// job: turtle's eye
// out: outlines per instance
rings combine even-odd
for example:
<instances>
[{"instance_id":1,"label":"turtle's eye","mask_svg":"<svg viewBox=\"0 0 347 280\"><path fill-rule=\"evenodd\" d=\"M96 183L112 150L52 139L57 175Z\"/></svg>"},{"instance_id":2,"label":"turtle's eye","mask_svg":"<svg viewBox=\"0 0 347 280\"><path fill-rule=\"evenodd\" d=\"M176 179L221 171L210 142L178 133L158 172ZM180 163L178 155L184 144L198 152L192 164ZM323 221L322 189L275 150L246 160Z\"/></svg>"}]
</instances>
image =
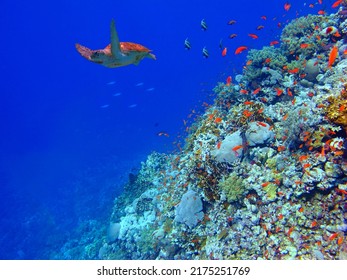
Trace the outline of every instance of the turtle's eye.
<instances>
[{"instance_id":1,"label":"turtle's eye","mask_svg":"<svg viewBox=\"0 0 347 280\"><path fill-rule=\"evenodd\" d=\"M92 53L91 58L98 58L99 57L99 53L97 52L93 52L93 55Z\"/></svg>"}]
</instances>

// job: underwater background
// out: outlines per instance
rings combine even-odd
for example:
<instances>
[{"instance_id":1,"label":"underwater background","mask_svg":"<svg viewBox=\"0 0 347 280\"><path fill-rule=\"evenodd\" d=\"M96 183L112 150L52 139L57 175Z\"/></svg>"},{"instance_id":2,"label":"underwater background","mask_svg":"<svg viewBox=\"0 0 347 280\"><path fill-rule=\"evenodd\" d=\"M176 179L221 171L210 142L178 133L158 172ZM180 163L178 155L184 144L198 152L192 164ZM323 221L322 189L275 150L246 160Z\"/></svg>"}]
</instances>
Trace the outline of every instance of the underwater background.
<instances>
[{"instance_id":1,"label":"underwater background","mask_svg":"<svg viewBox=\"0 0 347 280\"><path fill-rule=\"evenodd\" d=\"M234 83L236 75L241 74L247 60L247 51L237 55L233 53L238 46L246 46L250 49L260 49L274 41L279 41L283 28L293 19L322 11L327 14L338 11L331 6L335 1L262 1L154 1L61 1L57 2L37 1L5 1L1 8L0 27L2 37L1 50L0 155L0 244L1 248L0 259L87 259L110 258L157 258L158 254L146 254L148 244L142 244L143 251L127 255L114 252L123 246L106 247L117 238L110 236L110 217L117 223L121 215L115 214L114 201L136 177L147 158L152 152L170 154L181 152L189 132L187 128L207 110L205 104L212 104L220 91L212 90L231 76ZM121 41L140 43L152 50L158 60L145 59L140 64L111 69L90 62L81 57L74 47L77 42L92 49L101 49L110 43L110 23L113 18ZM173 248L174 253L161 254L162 258L174 258L177 248ZM188 50L183 43L187 37L192 47ZM193 237L190 244L205 242ZM227 232L221 231L218 240L225 238ZM207 31L201 28L203 18L207 25ZM196 222L185 222L190 230ZM205 46L209 57L204 57L202 51ZM160 162L161 158L154 153L154 161ZM160 238L160 233L151 231L151 235ZM229 50L226 55L220 54L225 47ZM260 35L256 40L249 33ZM291 5L288 9L284 8L286 3ZM228 38L232 34L236 34L236 38Z\"/></svg>"}]
</instances>

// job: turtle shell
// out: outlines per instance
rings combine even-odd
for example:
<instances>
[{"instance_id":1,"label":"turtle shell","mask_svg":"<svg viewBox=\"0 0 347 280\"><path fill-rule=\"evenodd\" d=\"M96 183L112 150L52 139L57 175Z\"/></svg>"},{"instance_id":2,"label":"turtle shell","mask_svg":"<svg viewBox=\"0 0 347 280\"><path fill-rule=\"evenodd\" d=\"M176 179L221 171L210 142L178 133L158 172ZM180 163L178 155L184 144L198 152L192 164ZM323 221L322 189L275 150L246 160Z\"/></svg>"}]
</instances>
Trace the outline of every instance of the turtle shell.
<instances>
[{"instance_id":1,"label":"turtle shell","mask_svg":"<svg viewBox=\"0 0 347 280\"><path fill-rule=\"evenodd\" d=\"M121 51L127 52L131 51L144 52L148 53L152 50L150 50L142 45L136 43L128 42L120 42L120 45Z\"/></svg>"}]
</instances>

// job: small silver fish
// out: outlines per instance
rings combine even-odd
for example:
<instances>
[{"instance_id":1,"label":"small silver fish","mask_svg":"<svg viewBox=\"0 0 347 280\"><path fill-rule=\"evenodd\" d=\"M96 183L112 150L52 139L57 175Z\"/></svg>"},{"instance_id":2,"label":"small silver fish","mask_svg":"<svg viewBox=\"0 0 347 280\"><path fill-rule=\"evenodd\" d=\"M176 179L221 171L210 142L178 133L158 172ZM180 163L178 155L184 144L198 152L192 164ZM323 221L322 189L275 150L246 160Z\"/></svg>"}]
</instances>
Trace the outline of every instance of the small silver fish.
<instances>
[{"instance_id":1,"label":"small silver fish","mask_svg":"<svg viewBox=\"0 0 347 280\"><path fill-rule=\"evenodd\" d=\"M208 27L204 19L202 19L200 23L201 24L201 28L205 31L206 31Z\"/></svg>"},{"instance_id":2,"label":"small silver fish","mask_svg":"<svg viewBox=\"0 0 347 280\"><path fill-rule=\"evenodd\" d=\"M206 58L210 57L209 56L209 54L205 46L202 51L203 56Z\"/></svg>"},{"instance_id":3,"label":"small silver fish","mask_svg":"<svg viewBox=\"0 0 347 280\"><path fill-rule=\"evenodd\" d=\"M127 107L129 108L133 108L137 107L137 104L132 104Z\"/></svg>"},{"instance_id":4,"label":"small silver fish","mask_svg":"<svg viewBox=\"0 0 347 280\"><path fill-rule=\"evenodd\" d=\"M142 82L140 82L135 85L136 86L138 87L144 85L144 83Z\"/></svg>"},{"instance_id":5,"label":"small silver fish","mask_svg":"<svg viewBox=\"0 0 347 280\"><path fill-rule=\"evenodd\" d=\"M156 89L153 87L146 89L146 91L154 91Z\"/></svg>"},{"instance_id":6,"label":"small silver fish","mask_svg":"<svg viewBox=\"0 0 347 280\"><path fill-rule=\"evenodd\" d=\"M120 92L116 92L118 93L115 93L112 95L116 97L119 96L123 93Z\"/></svg>"},{"instance_id":7,"label":"small silver fish","mask_svg":"<svg viewBox=\"0 0 347 280\"><path fill-rule=\"evenodd\" d=\"M184 45L187 50L190 50L191 48L191 44L188 39L187 37L184 42Z\"/></svg>"}]
</instances>

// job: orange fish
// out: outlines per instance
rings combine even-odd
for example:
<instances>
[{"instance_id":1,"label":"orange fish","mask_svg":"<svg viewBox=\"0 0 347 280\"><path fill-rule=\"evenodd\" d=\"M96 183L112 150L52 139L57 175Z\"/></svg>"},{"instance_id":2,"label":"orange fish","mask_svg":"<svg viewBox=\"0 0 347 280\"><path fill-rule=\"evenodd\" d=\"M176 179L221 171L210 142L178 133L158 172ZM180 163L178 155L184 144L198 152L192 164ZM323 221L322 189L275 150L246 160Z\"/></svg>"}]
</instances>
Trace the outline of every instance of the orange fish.
<instances>
[{"instance_id":1,"label":"orange fish","mask_svg":"<svg viewBox=\"0 0 347 280\"><path fill-rule=\"evenodd\" d=\"M217 149L220 149L221 145L221 142L218 142L217 145Z\"/></svg>"},{"instance_id":2,"label":"orange fish","mask_svg":"<svg viewBox=\"0 0 347 280\"><path fill-rule=\"evenodd\" d=\"M299 161L303 161L308 159L308 156L307 155L303 155L299 157Z\"/></svg>"},{"instance_id":3,"label":"orange fish","mask_svg":"<svg viewBox=\"0 0 347 280\"><path fill-rule=\"evenodd\" d=\"M267 125L268 124L258 121L257 124L261 126L266 127Z\"/></svg>"},{"instance_id":4,"label":"orange fish","mask_svg":"<svg viewBox=\"0 0 347 280\"><path fill-rule=\"evenodd\" d=\"M337 244L340 245L343 243L343 236L340 236L338 239Z\"/></svg>"},{"instance_id":5,"label":"orange fish","mask_svg":"<svg viewBox=\"0 0 347 280\"><path fill-rule=\"evenodd\" d=\"M279 41L271 41L270 44L270 46L275 46L273 45L279 44Z\"/></svg>"},{"instance_id":6,"label":"orange fish","mask_svg":"<svg viewBox=\"0 0 347 280\"><path fill-rule=\"evenodd\" d=\"M291 4L287 2L287 3L284 4L284 9L287 11L289 11L290 7L291 9Z\"/></svg>"},{"instance_id":7,"label":"orange fish","mask_svg":"<svg viewBox=\"0 0 347 280\"><path fill-rule=\"evenodd\" d=\"M239 54L248 49L249 48L245 46L242 46L238 47L235 51L236 56L238 54Z\"/></svg>"},{"instance_id":8,"label":"orange fish","mask_svg":"<svg viewBox=\"0 0 347 280\"><path fill-rule=\"evenodd\" d=\"M304 49L310 47L310 44L304 43L303 42L300 46L300 48Z\"/></svg>"},{"instance_id":9,"label":"orange fish","mask_svg":"<svg viewBox=\"0 0 347 280\"><path fill-rule=\"evenodd\" d=\"M232 151L236 151L244 147L242 146L244 145L236 145L238 146L234 146L232 149Z\"/></svg>"},{"instance_id":10,"label":"orange fish","mask_svg":"<svg viewBox=\"0 0 347 280\"><path fill-rule=\"evenodd\" d=\"M258 36L255 34L250 33L247 35L253 39L258 39Z\"/></svg>"},{"instance_id":11,"label":"orange fish","mask_svg":"<svg viewBox=\"0 0 347 280\"><path fill-rule=\"evenodd\" d=\"M338 233L334 233L330 235L328 239L331 241L335 239L338 235Z\"/></svg>"},{"instance_id":12,"label":"orange fish","mask_svg":"<svg viewBox=\"0 0 347 280\"><path fill-rule=\"evenodd\" d=\"M218 117L213 121L216 123L220 123L222 120L222 118Z\"/></svg>"},{"instance_id":13,"label":"orange fish","mask_svg":"<svg viewBox=\"0 0 347 280\"><path fill-rule=\"evenodd\" d=\"M250 101L246 101L245 100L244 105L251 105L255 102Z\"/></svg>"},{"instance_id":14,"label":"orange fish","mask_svg":"<svg viewBox=\"0 0 347 280\"><path fill-rule=\"evenodd\" d=\"M244 94L248 94L248 91L244 89L242 89L241 88L240 93Z\"/></svg>"},{"instance_id":15,"label":"orange fish","mask_svg":"<svg viewBox=\"0 0 347 280\"><path fill-rule=\"evenodd\" d=\"M247 66L251 65L253 61L252 60L248 60L246 63Z\"/></svg>"},{"instance_id":16,"label":"orange fish","mask_svg":"<svg viewBox=\"0 0 347 280\"><path fill-rule=\"evenodd\" d=\"M288 72L292 74L295 74L299 72L299 68L295 68L293 69L289 69Z\"/></svg>"},{"instance_id":17,"label":"orange fish","mask_svg":"<svg viewBox=\"0 0 347 280\"><path fill-rule=\"evenodd\" d=\"M261 17L262 20L266 20L268 18L265 16L261 16Z\"/></svg>"},{"instance_id":18,"label":"orange fish","mask_svg":"<svg viewBox=\"0 0 347 280\"><path fill-rule=\"evenodd\" d=\"M277 147L278 152L280 152L286 150L286 147L282 145L281 145Z\"/></svg>"},{"instance_id":19,"label":"orange fish","mask_svg":"<svg viewBox=\"0 0 347 280\"><path fill-rule=\"evenodd\" d=\"M271 58L266 58L264 62L264 64L269 64L271 62Z\"/></svg>"},{"instance_id":20,"label":"orange fish","mask_svg":"<svg viewBox=\"0 0 347 280\"><path fill-rule=\"evenodd\" d=\"M292 92L289 87L288 89L287 87L287 93L289 96L293 96Z\"/></svg>"},{"instance_id":21,"label":"orange fish","mask_svg":"<svg viewBox=\"0 0 347 280\"><path fill-rule=\"evenodd\" d=\"M226 56L227 52L227 48L225 47L222 51L222 55L223 57Z\"/></svg>"},{"instance_id":22,"label":"orange fish","mask_svg":"<svg viewBox=\"0 0 347 280\"><path fill-rule=\"evenodd\" d=\"M328 64L328 68L332 68L331 67L335 61L337 57L338 51L338 47L336 46L334 46L331 51L329 57Z\"/></svg>"},{"instance_id":23,"label":"orange fish","mask_svg":"<svg viewBox=\"0 0 347 280\"><path fill-rule=\"evenodd\" d=\"M318 13L320 15L324 15L325 13L325 11L323 10L319 10Z\"/></svg>"},{"instance_id":24,"label":"orange fish","mask_svg":"<svg viewBox=\"0 0 347 280\"><path fill-rule=\"evenodd\" d=\"M252 116L253 113L247 110L244 110L243 113L246 117L248 117Z\"/></svg>"},{"instance_id":25,"label":"orange fish","mask_svg":"<svg viewBox=\"0 0 347 280\"><path fill-rule=\"evenodd\" d=\"M266 183L262 183L261 186L264 187L268 186L270 183L271 182L264 182Z\"/></svg>"},{"instance_id":26,"label":"orange fish","mask_svg":"<svg viewBox=\"0 0 347 280\"><path fill-rule=\"evenodd\" d=\"M256 94L260 92L261 88L259 87L253 91L253 94Z\"/></svg>"}]
</instances>

